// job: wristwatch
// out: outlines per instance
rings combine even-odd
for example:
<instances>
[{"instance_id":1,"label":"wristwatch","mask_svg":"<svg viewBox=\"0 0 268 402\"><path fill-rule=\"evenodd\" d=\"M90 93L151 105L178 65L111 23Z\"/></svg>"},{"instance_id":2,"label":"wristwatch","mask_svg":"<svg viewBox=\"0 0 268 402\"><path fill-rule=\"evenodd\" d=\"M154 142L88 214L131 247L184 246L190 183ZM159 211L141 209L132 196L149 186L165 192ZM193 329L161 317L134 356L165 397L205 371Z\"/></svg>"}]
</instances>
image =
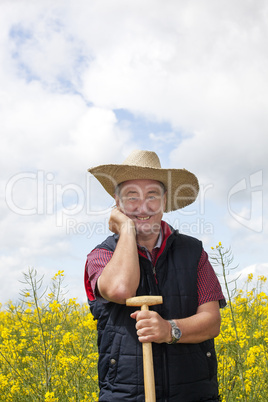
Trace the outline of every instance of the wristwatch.
<instances>
[{"instance_id":1,"label":"wristwatch","mask_svg":"<svg viewBox=\"0 0 268 402\"><path fill-rule=\"evenodd\" d=\"M172 338L171 342L166 342L169 344L174 344L178 342L181 337L182 333L180 329L177 327L176 323L172 320L168 320L168 321L171 325L171 332Z\"/></svg>"}]
</instances>

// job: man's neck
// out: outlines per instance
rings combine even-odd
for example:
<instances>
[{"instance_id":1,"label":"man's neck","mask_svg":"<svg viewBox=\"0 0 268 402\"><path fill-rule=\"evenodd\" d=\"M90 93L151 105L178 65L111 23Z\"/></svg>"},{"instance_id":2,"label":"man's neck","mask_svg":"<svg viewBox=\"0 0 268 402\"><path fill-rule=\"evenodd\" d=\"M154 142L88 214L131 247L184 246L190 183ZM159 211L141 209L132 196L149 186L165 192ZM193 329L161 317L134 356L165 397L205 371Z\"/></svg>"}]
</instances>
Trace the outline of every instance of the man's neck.
<instances>
[{"instance_id":1,"label":"man's neck","mask_svg":"<svg viewBox=\"0 0 268 402\"><path fill-rule=\"evenodd\" d=\"M148 235L137 234L137 244L142 247L145 247L151 253L156 244L158 240L161 228L159 228L159 232L157 233L153 232L150 236Z\"/></svg>"}]
</instances>

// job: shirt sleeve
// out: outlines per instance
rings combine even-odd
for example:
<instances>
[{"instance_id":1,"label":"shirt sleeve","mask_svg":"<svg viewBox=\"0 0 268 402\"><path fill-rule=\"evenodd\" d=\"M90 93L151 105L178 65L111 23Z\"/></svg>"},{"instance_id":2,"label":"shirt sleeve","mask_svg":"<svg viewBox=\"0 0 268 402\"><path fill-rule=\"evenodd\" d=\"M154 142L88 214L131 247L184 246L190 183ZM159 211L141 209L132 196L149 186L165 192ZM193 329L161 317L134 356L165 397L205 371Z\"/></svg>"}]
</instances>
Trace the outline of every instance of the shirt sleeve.
<instances>
[{"instance_id":1,"label":"shirt sleeve","mask_svg":"<svg viewBox=\"0 0 268 402\"><path fill-rule=\"evenodd\" d=\"M87 257L86 268L88 276L88 280L92 289L95 299L98 299L99 301L103 301L106 299L103 299L100 295L98 291L97 285L97 281L106 265L110 260L114 252L103 249L94 249Z\"/></svg>"},{"instance_id":2,"label":"shirt sleeve","mask_svg":"<svg viewBox=\"0 0 268 402\"><path fill-rule=\"evenodd\" d=\"M220 308L226 307L226 302L224 296L222 292L221 286L217 277L214 270L209 262L207 253L203 249L202 251L198 266L197 278L198 294L198 305L201 305L207 302L219 300Z\"/></svg>"}]
</instances>

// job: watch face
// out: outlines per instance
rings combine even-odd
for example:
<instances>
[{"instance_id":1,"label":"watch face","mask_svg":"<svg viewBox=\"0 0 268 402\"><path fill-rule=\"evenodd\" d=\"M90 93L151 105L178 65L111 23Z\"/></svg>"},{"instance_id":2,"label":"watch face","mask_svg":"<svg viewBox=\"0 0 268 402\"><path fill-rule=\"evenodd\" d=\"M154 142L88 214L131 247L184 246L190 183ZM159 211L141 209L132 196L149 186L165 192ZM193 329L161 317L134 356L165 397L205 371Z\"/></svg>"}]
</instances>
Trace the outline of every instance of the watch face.
<instances>
[{"instance_id":1,"label":"watch face","mask_svg":"<svg viewBox=\"0 0 268 402\"><path fill-rule=\"evenodd\" d=\"M178 339L179 339L181 335L181 330L180 332L179 328L174 328L173 331L173 336Z\"/></svg>"}]
</instances>

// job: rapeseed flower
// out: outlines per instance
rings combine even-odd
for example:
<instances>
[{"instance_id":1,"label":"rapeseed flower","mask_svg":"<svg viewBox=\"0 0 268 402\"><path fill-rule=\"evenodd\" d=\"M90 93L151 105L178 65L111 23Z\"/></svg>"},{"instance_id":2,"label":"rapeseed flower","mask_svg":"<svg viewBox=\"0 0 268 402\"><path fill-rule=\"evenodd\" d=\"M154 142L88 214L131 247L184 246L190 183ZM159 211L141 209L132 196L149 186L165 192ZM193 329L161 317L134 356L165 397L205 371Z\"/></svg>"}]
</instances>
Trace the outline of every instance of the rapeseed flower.
<instances>
[{"instance_id":1,"label":"rapeseed flower","mask_svg":"<svg viewBox=\"0 0 268 402\"><path fill-rule=\"evenodd\" d=\"M76 299L63 299L59 288L64 278L63 271L59 271L53 278L52 290L39 301L37 290L24 292L25 302L18 305L9 303L6 309L0 308L0 401L11 402L29 401L56 402L70 401L98 402L98 383L97 364L98 360L96 323L86 304L79 304ZM237 290L232 299L228 300L227 307L221 310L222 320L221 332L215 341L218 358L218 371L219 385L222 402L246 401L251 402L268 400L268 372L267 368L268 354L268 297L263 288L267 278L259 275L257 286L252 290ZM220 242L216 250L221 253L223 248ZM246 282L254 280L251 273Z\"/></svg>"}]
</instances>

